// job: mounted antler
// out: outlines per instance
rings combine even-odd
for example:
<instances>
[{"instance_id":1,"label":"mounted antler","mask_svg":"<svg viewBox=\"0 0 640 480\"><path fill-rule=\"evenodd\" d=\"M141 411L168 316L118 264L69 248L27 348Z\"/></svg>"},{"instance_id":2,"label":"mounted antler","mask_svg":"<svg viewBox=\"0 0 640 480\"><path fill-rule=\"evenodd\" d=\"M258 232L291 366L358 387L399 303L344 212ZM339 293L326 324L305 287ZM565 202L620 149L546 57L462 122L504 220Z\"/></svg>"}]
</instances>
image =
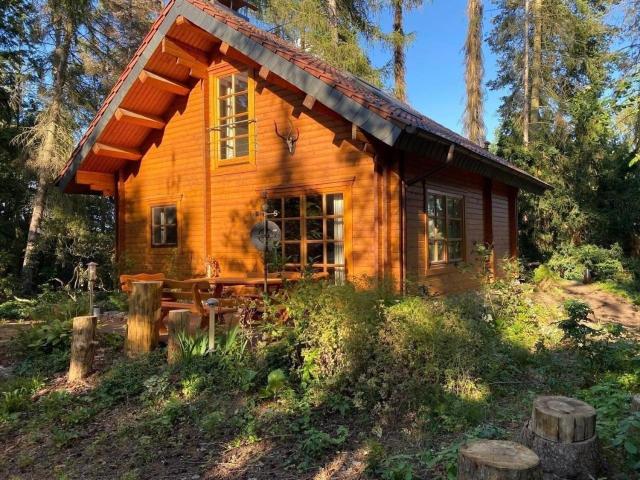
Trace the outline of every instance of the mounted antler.
<instances>
[{"instance_id":1,"label":"mounted antler","mask_svg":"<svg viewBox=\"0 0 640 480\"><path fill-rule=\"evenodd\" d=\"M290 127L289 132L285 135L280 134L278 127L276 122L274 121L276 135L284 141L287 147L290 154L293 155L295 151L296 143L299 138L299 130L300 129L296 128L296 137L293 136L293 125L290 121Z\"/></svg>"}]
</instances>

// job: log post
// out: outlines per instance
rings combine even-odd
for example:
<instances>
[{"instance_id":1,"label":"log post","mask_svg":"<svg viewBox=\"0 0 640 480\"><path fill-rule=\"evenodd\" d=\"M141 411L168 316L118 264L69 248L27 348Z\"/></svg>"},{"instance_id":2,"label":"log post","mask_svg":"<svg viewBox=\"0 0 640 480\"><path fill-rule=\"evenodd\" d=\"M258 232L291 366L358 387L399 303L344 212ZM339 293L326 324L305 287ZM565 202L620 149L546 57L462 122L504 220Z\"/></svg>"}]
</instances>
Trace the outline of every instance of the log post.
<instances>
[{"instance_id":1,"label":"log post","mask_svg":"<svg viewBox=\"0 0 640 480\"><path fill-rule=\"evenodd\" d=\"M539 476L539 458L532 450L515 442L496 440L477 440L460 447L458 462L458 480L537 480Z\"/></svg>"},{"instance_id":2,"label":"log post","mask_svg":"<svg viewBox=\"0 0 640 480\"><path fill-rule=\"evenodd\" d=\"M169 364L173 364L180 360L182 352L178 336L181 332L185 334L189 332L190 317L191 317L189 310L183 309L185 310L173 310L169 312L167 322L168 337L167 350L167 360Z\"/></svg>"},{"instance_id":3,"label":"log post","mask_svg":"<svg viewBox=\"0 0 640 480\"><path fill-rule=\"evenodd\" d=\"M162 282L158 281L140 281L132 283L132 292L129 299L129 313L127 325L127 336L125 346L126 353L128 357L134 357L139 354L149 352L157 347L159 333L157 323L160 317L161 297L161 292Z\"/></svg>"},{"instance_id":4,"label":"log post","mask_svg":"<svg viewBox=\"0 0 640 480\"><path fill-rule=\"evenodd\" d=\"M68 374L68 381L73 382L84 379L91 370L95 351L96 343L95 338L97 322L97 317L93 316L81 316L73 318L73 326L71 350L70 366Z\"/></svg>"},{"instance_id":5,"label":"log post","mask_svg":"<svg viewBox=\"0 0 640 480\"><path fill-rule=\"evenodd\" d=\"M640 411L640 394L635 394L637 395L633 395L631 402L631 411L634 412Z\"/></svg>"},{"instance_id":6,"label":"log post","mask_svg":"<svg viewBox=\"0 0 640 480\"><path fill-rule=\"evenodd\" d=\"M544 475L553 478L591 479L597 478L600 467L600 458L596 430L596 412L593 407L579 400L561 396L542 396L534 399L532 418L525 425L520 435L519 441L534 451L539 456L542 471Z\"/></svg>"}]
</instances>

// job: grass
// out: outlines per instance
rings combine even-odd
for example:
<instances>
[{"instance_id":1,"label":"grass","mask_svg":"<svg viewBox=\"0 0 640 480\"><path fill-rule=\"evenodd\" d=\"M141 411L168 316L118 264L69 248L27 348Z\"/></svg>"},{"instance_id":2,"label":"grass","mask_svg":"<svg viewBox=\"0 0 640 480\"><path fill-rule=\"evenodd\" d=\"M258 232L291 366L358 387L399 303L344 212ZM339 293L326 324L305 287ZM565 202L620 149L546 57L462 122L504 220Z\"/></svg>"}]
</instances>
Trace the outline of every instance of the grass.
<instances>
[{"instance_id":1,"label":"grass","mask_svg":"<svg viewBox=\"0 0 640 480\"><path fill-rule=\"evenodd\" d=\"M628 281L604 280L596 283L603 290L618 296L640 307L640 288L636 282Z\"/></svg>"},{"instance_id":2,"label":"grass","mask_svg":"<svg viewBox=\"0 0 640 480\"><path fill-rule=\"evenodd\" d=\"M472 438L512 438L530 413L531 400L538 394L559 393L585 399L598 408L603 446L614 474L633 475L639 443L629 407L629 395L640 388L637 340L629 333L595 335L585 347L562 339L557 311L532 303L530 286L498 284L483 292L444 299L402 298L384 289L303 285L285 300L289 322L262 322L249 329L222 330L215 354L207 355L193 347L178 365L167 366L163 349L135 360L122 359L121 342L112 336L100 336L98 372L90 378L87 387L69 390L60 379L67 365L57 361L69 345L40 340L32 351L15 350L15 376L0 381L0 441L7 447L0 455L0 477L9 478L143 478L154 476L229 478L240 474L256 478L312 478L322 472L383 479L454 478L458 445ZM56 368L41 368L51 359ZM42 338L32 331L26 339Z\"/></svg>"}]
</instances>

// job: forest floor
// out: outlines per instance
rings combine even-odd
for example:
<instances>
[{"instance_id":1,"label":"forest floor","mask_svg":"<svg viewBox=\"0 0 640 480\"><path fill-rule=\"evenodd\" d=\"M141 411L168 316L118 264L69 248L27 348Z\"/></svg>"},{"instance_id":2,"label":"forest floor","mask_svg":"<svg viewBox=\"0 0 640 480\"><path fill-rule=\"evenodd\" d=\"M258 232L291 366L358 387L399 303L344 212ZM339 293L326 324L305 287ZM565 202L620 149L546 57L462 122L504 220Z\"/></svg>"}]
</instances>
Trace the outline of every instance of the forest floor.
<instances>
[{"instance_id":1,"label":"forest floor","mask_svg":"<svg viewBox=\"0 0 640 480\"><path fill-rule=\"evenodd\" d=\"M145 478L186 480L207 479L263 480L270 479L347 479L382 478L366 472L372 429L368 413L354 412L312 415L304 421L271 401L238 392L184 402L168 402L159 412L133 397L140 397L139 391L129 397L128 376L132 384L141 376L147 392L164 388L156 365L126 365L118 371L123 329L123 317L114 316L101 323L101 335L108 337L97 352L95 373L88 378L85 385L69 389L63 372L43 383L32 400L39 403L36 415L23 416L8 429L0 428L0 477L10 479L115 479L132 480ZM619 322L637 333L640 328L640 310L629 301L593 285L562 283L536 293L539 302L556 307L568 298L581 298L592 306L596 322ZM419 457L420 452L441 452L454 442L463 441L465 436L441 435L426 442L415 436L416 418L385 426L384 445L391 451L402 451L398 459ZM529 413L527 406L535 394L535 377L532 373L532 382L491 408L485 420L514 438ZM25 324L0 323L0 382L11 373L13 359L9 351L10 340ZM392 476L383 478L446 478L447 472L442 468L435 477L431 468L417 468L411 477ZM341 429L348 431L347 441L338 441ZM259 434L265 423L270 424L269 434ZM183 398L189 398L189 384L183 386ZM455 449L451 451L449 462L455 462ZM568 372L565 377L570 383L572 374ZM562 364L564 356L553 360ZM290 428L299 423L299 430Z\"/></svg>"}]
</instances>

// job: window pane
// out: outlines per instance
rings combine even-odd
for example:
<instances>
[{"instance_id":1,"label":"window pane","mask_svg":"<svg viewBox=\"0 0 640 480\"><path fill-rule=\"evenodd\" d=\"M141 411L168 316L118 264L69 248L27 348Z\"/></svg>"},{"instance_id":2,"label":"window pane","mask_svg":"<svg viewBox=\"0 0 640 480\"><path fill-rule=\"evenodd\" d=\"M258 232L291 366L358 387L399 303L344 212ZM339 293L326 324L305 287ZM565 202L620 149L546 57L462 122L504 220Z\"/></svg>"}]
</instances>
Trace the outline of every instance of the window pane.
<instances>
[{"instance_id":1,"label":"window pane","mask_svg":"<svg viewBox=\"0 0 640 480\"><path fill-rule=\"evenodd\" d=\"M307 263L309 264L318 263L322 263L323 259L323 243L307 243Z\"/></svg>"},{"instance_id":2,"label":"window pane","mask_svg":"<svg viewBox=\"0 0 640 480\"><path fill-rule=\"evenodd\" d=\"M447 246L448 250L448 259L449 261L458 260L462 258L461 243L460 241L450 241Z\"/></svg>"},{"instance_id":3,"label":"window pane","mask_svg":"<svg viewBox=\"0 0 640 480\"><path fill-rule=\"evenodd\" d=\"M245 90L247 90L247 81L248 75L246 71L235 74L235 91L238 92Z\"/></svg>"},{"instance_id":4,"label":"window pane","mask_svg":"<svg viewBox=\"0 0 640 480\"><path fill-rule=\"evenodd\" d=\"M224 140L220 142L220 158L224 160L227 159L232 158L235 156L233 152L234 152L234 141L232 140Z\"/></svg>"},{"instance_id":5,"label":"window pane","mask_svg":"<svg viewBox=\"0 0 640 480\"><path fill-rule=\"evenodd\" d=\"M462 214L461 207L461 199L457 198L447 197L447 216L455 218L461 218Z\"/></svg>"},{"instance_id":6,"label":"window pane","mask_svg":"<svg viewBox=\"0 0 640 480\"><path fill-rule=\"evenodd\" d=\"M306 216L322 216L322 195L312 195L306 197Z\"/></svg>"},{"instance_id":7,"label":"window pane","mask_svg":"<svg viewBox=\"0 0 640 480\"><path fill-rule=\"evenodd\" d=\"M158 207L152 209L152 214L153 218L152 223L154 225L160 225L161 223L162 208Z\"/></svg>"},{"instance_id":8,"label":"window pane","mask_svg":"<svg viewBox=\"0 0 640 480\"><path fill-rule=\"evenodd\" d=\"M300 197L287 197L284 201L284 218L293 217L300 217Z\"/></svg>"},{"instance_id":9,"label":"window pane","mask_svg":"<svg viewBox=\"0 0 640 480\"><path fill-rule=\"evenodd\" d=\"M442 195L436 195L432 194L428 196L428 201L427 212L430 217L442 216L444 213L444 204Z\"/></svg>"},{"instance_id":10,"label":"window pane","mask_svg":"<svg viewBox=\"0 0 640 480\"><path fill-rule=\"evenodd\" d=\"M462 238L462 220L449 220L448 223L447 237L455 239L458 238Z\"/></svg>"},{"instance_id":11,"label":"window pane","mask_svg":"<svg viewBox=\"0 0 640 480\"><path fill-rule=\"evenodd\" d=\"M430 262L437 262L444 261L444 241L441 240L437 241L429 241L429 258Z\"/></svg>"},{"instance_id":12,"label":"window pane","mask_svg":"<svg viewBox=\"0 0 640 480\"><path fill-rule=\"evenodd\" d=\"M279 217L282 217L282 211L281 200L282 199L279 198L275 199L268 199L267 202L268 207L267 207L269 212L277 211Z\"/></svg>"},{"instance_id":13,"label":"window pane","mask_svg":"<svg viewBox=\"0 0 640 480\"><path fill-rule=\"evenodd\" d=\"M343 202L343 194L331 194L326 196L326 215L343 215L344 211Z\"/></svg>"},{"instance_id":14,"label":"window pane","mask_svg":"<svg viewBox=\"0 0 640 480\"><path fill-rule=\"evenodd\" d=\"M444 219L440 218L430 218L428 224L428 235L430 239L437 239L444 238Z\"/></svg>"},{"instance_id":15,"label":"window pane","mask_svg":"<svg viewBox=\"0 0 640 480\"><path fill-rule=\"evenodd\" d=\"M327 242L327 254L326 263L331 264L344 264L344 244L340 242L335 243L331 242Z\"/></svg>"},{"instance_id":16,"label":"window pane","mask_svg":"<svg viewBox=\"0 0 640 480\"><path fill-rule=\"evenodd\" d=\"M248 108L248 95L249 94L245 93L243 94L237 95L233 98L235 98L235 115L239 114L246 113Z\"/></svg>"},{"instance_id":17,"label":"window pane","mask_svg":"<svg viewBox=\"0 0 640 480\"><path fill-rule=\"evenodd\" d=\"M329 218L326 220L327 226L327 239L332 240L332 239L339 240L344 240L344 233L343 218Z\"/></svg>"},{"instance_id":18,"label":"window pane","mask_svg":"<svg viewBox=\"0 0 640 480\"><path fill-rule=\"evenodd\" d=\"M235 140L235 144L236 150L235 155L236 157L240 157L245 156L249 154L249 141L248 137L243 137Z\"/></svg>"},{"instance_id":19,"label":"window pane","mask_svg":"<svg viewBox=\"0 0 640 480\"><path fill-rule=\"evenodd\" d=\"M323 240L323 234L322 219L308 219L306 222L306 238L312 240Z\"/></svg>"},{"instance_id":20,"label":"window pane","mask_svg":"<svg viewBox=\"0 0 640 480\"><path fill-rule=\"evenodd\" d=\"M171 245L173 245L177 244L177 227L174 225L170 226L166 226L166 244Z\"/></svg>"},{"instance_id":21,"label":"window pane","mask_svg":"<svg viewBox=\"0 0 640 480\"><path fill-rule=\"evenodd\" d=\"M233 98L231 97L227 98L224 98L219 100L219 116L222 117L228 117L233 115L233 102L232 104Z\"/></svg>"},{"instance_id":22,"label":"window pane","mask_svg":"<svg viewBox=\"0 0 640 480\"><path fill-rule=\"evenodd\" d=\"M155 245L160 245L162 244L162 240L161 227L154 227L153 230L153 236L152 243Z\"/></svg>"},{"instance_id":23,"label":"window pane","mask_svg":"<svg viewBox=\"0 0 640 480\"><path fill-rule=\"evenodd\" d=\"M177 221L176 214L176 207L167 207L163 210L165 210L165 220L166 224L171 225L175 225Z\"/></svg>"},{"instance_id":24,"label":"window pane","mask_svg":"<svg viewBox=\"0 0 640 480\"><path fill-rule=\"evenodd\" d=\"M300 263L300 257L301 259L300 250L300 243L286 243L284 247L284 254L286 263Z\"/></svg>"},{"instance_id":25,"label":"window pane","mask_svg":"<svg viewBox=\"0 0 640 480\"><path fill-rule=\"evenodd\" d=\"M249 124L248 120L246 116L240 116L235 118L235 135L241 136L244 135L248 135L249 129Z\"/></svg>"},{"instance_id":26,"label":"window pane","mask_svg":"<svg viewBox=\"0 0 640 480\"><path fill-rule=\"evenodd\" d=\"M287 240L300 240L301 236L300 220L285 220L284 239Z\"/></svg>"},{"instance_id":27,"label":"window pane","mask_svg":"<svg viewBox=\"0 0 640 480\"><path fill-rule=\"evenodd\" d=\"M222 96L228 95L232 93L232 77L230 74L229 76L221 77L219 79L219 95Z\"/></svg>"}]
</instances>

